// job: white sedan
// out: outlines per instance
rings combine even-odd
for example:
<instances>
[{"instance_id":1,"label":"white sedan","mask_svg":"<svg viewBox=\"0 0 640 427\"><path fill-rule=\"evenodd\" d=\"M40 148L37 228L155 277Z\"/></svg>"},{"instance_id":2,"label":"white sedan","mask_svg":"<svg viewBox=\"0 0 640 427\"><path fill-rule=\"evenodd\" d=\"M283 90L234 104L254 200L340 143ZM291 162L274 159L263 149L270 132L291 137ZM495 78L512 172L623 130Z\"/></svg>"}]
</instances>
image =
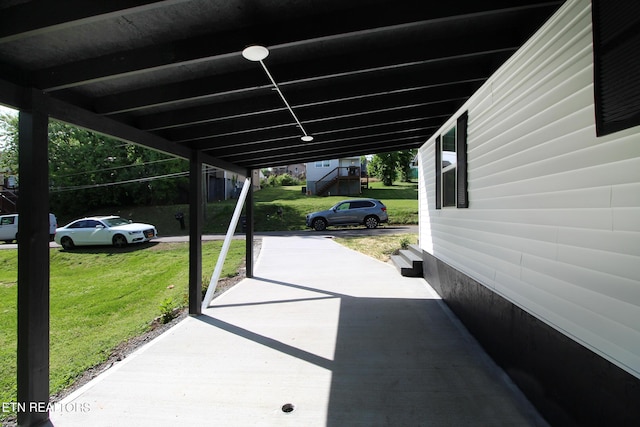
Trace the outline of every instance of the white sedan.
<instances>
[{"instance_id":1,"label":"white sedan","mask_svg":"<svg viewBox=\"0 0 640 427\"><path fill-rule=\"evenodd\" d=\"M56 229L55 240L59 244L66 250L72 250L75 246L88 245L113 245L117 247L123 247L131 243L147 242L158 235L156 229L153 225L141 223L134 223L129 220L116 216L97 216L95 217L89 217L76 220L62 227Z\"/></svg>"}]
</instances>

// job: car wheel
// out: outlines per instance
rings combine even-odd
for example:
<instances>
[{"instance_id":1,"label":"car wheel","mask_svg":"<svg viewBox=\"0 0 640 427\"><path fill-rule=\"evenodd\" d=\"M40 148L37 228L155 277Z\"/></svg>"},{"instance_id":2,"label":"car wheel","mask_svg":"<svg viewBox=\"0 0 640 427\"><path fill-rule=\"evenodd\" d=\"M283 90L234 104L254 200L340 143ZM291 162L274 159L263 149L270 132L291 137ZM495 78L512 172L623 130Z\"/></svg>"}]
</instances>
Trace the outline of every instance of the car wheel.
<instances>
[{"instance_id":1,"label":"car wheel","mask_svg":"<svg viewBox=\"0 0 640 427\"><path fill-rule=\"evenodd\" d=\"M112 242L115 247L121 248L126 247L128 243L126 239L123 235L119 234L118 234L113 237Z\"/></svg>"},{"instance_id":2,"label":"car wheel","mask_svg":"<svg viewBox=\"0 0 640 427\"><path fill-rule=\"evenodd\" d=\"M377 228L379 221L377 217L373 216L370 216L365 218L364 223L367 228L372 229Z\"/></svg>"},{"instance_id":3,"label":"car wheel","mask_svg":"<svg viewBox=\"0 0 640 427\"><path fill-rule=\"evenodd\" d=\"M61 239L60 243L64 250L72 250L75 246L73 240L69 237L66 236Z\"/></svg>"},{"instance_id":4,"label":"car wheel","mask_svg":"<svg viewBox=\"0 0 640 427\"><path fill-rule=\"evenodd\" d=\"M323 219L322 218L318 218L313 221L313 228L317 231L321 231L325 230L327 226L327 222Z\"/></svg>"}]
</instances>

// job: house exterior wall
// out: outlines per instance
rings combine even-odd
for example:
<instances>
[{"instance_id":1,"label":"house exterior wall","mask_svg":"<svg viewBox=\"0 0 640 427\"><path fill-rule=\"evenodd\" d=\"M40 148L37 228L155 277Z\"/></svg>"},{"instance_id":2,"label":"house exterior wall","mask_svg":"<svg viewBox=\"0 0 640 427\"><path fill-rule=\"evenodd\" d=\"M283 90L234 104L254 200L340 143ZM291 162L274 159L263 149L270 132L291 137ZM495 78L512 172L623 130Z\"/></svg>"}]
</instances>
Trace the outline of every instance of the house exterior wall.
<instances>
[{"instance_id":1,"label":"house exterior wall","mask_svg":"<svg viewBox=\"0 0 640 427\"><path fill-rule=\"evenodd\" d=\"M223 170L215 169L209 169L206 174L206 181L207 188L206 193L208 202L233 199L238 197L243 183L245 179L245 176Z\"/></svg>"},{"instance_id":2,"label":"house exterior wall","mask_svg":"<svg viewBox=\"0 0 640 427\"><path fill-rule=\"evenodd\" d=\"M360 167L360 157L347 157L349 158L334 159L317 162L310 162L306 164L306 173L307 189L313 194L315 194L316 184L317 182L330 172L339 167L344 167L353 166ZM348 195L360 193L360 184L359 180L357 182L349 183L342 183L334 188L330 189L331 194L338 195L336 194ZM323 167L315 166L318 164L323 164Z\"/></svg>"},{"instance_id":3,"label":"house exterior wall","mask_svg":"<svg viewBox=\"0 0 640 427\"><path fill-rule=\"evenodd\" d=\"M640 400L640 180L640 126L602 137L596 137L594 105L591 6L588 0L568 1L546 25L490 78L436 134L440 135L468 110L467 151L469 209L435 208L435 136L419 149L419 171L420 243L425 255L425 275L461 319L533 400L548 409L547 415L559 423L578 420L580 425L626 425L631 420L637 425L640 412L627 402ZM615 412L622 424L601 421ZM590 397L577 392L577 386L590 388Z\"/></svg>"},{"instance_id":4,"label":"house exterior wall","mask_svg":"<svg viewBox=\"0 0 640 427\"><path fill-rule=\"evenodd\" d=\"M294 164L279 166L272 168L272 173L279 175L287 173L288 174L295 178L302 178L306 176L306 163L297 163Z\"/></svg>"},{"instance_id":5,"label":"house exterior wall","mask_svg":"<svg viewBox=\"0 0 640 427\"><path fill-rule=\"evenodd\" d=\"M317 167L315 163L323 163L321 162L310 162L306 164L307 182L307 186L311 188L310 183L314 183L317 181L329 172L339 166L339 159L331 159L324 162L329 165L325 167Z\"/></svg>"},{"instance_id":6,"label":"house exterior wall","mask_svg":"<svg viewBox=\"0 0 640 427\"><path fill-rule=\"evenodd\" d=\"M260 183L262 178L263 178L262 174L260 170L257 169L252 171L252 188L254 192L260 190L261 188Z\"/></svg>"}]
</instances>

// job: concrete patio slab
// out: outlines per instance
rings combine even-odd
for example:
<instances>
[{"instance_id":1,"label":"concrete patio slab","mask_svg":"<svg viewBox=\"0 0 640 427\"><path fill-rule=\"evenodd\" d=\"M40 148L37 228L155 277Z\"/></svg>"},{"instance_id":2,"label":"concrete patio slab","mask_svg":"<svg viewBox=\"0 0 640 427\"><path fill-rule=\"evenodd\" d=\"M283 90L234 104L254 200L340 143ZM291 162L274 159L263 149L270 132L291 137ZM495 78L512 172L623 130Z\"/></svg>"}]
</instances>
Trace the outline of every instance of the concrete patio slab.
<instances>
[{"instance_id":1,"label":"concrete patio slab","mask_svg":"<svg viewBox=\"0 0 640 427\"><path fill-rule=\"evenodd\" d=\"M252 279L246 279L216 299L201 317L189 317L65 399L50 415L54 426L331 426L542 426L547 425L501 370L496 367L423 279L401 277L393 267L346 248L327 238L311 236L265 237Z\"/></svg>"}]
</instances>

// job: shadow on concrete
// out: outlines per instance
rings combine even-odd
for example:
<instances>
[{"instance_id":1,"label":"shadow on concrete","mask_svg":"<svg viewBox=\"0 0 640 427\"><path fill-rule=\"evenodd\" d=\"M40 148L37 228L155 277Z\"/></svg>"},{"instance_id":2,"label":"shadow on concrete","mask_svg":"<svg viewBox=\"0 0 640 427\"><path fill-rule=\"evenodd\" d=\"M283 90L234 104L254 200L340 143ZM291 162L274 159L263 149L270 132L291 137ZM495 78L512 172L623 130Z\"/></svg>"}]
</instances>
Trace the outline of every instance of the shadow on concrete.
<instances>
[{"instance_id":1,"label":"shadow on concrete","mask_svg":"<svg viewBox=\"0 0 640 427\"><path fill-rule=\"evenodd\" d=\"M262 301L215 306L221 308L286 304L329 299L340 299L339 320L333 359L323 357L213 317L204 315L197 318L203 322L277 351L331 371L331 383L326 426L332 427L353 426L468 426L489 425L493 426L546 425L537 413L510 382L504 373L495 366L452 315L440 299L417 299L356 297L293 283L256 277L257 281L321 294L317 297Z\"/></svg>"}]
</instances>

